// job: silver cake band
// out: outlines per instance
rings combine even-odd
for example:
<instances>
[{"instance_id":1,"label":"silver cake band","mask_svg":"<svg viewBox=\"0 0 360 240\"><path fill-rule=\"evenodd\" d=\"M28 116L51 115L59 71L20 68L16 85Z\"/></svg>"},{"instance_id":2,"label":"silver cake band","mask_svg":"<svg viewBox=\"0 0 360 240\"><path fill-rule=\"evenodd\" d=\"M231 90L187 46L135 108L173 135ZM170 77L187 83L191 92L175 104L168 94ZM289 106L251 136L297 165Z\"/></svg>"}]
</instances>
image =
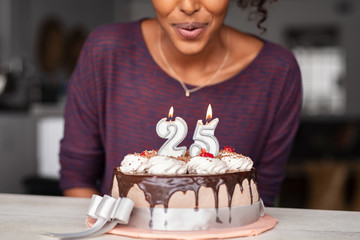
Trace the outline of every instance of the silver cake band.
<instances>
[{"instance_id":1,"label":"silver cake band","mask_svg":"<svg viewBox=\"0 0 360 240\"><path fill-rule=\"evenodd\" d=\"M152 218L150 208L146 208L134 207L128 226L136 228L156 230L180 231L193 230L220 229L244 226L256 222L264 213L265 210L262 199L252 205L227 208L219 208L218 212L213 208L202 208L197 210L192 208L170 208L166 209L162 208L153 208Z\"/></svg>"}]
</instances>

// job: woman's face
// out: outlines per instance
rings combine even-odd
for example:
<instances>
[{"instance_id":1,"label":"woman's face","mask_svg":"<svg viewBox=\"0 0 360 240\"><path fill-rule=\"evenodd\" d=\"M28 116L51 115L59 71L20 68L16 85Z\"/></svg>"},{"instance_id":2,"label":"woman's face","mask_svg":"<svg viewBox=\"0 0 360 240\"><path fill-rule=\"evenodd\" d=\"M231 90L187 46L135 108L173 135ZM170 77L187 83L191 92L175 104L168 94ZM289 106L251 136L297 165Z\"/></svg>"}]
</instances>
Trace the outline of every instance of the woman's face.
<instances>
[{"instance_id":1,"label":"woman's face","mask_svg":"<svg viewBox=\"0 0 360 240\"><path fill-rule=\"evenodd\" d=\"M220 29L225 18L230 0L152 0L158 21L167 36L178 51L187 55L191 55L199 53L206 47L220 39Z\"/></svg>"}]
</instances>

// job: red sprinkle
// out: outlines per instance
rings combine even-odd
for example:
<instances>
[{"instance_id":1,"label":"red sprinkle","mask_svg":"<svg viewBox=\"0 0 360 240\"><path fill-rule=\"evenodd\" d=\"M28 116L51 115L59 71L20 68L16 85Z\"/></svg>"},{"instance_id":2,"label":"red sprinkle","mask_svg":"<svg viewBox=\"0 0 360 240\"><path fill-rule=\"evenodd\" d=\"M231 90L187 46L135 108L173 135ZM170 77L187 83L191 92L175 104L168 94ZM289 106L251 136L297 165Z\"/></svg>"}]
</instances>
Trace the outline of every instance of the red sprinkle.
<instances>
[{"instance_id":1,"label":"red sprinkle","mask_svg":"<svg viewBox=\"0 0 360 240\"><path fill-rule=\"evenodd\" d=\"M234 148L233 148L229 146L225 146L223 149L224 151L233 152L235 151Z\"/></svg>"},{"instance_id":2,"label":"red sprinkle","mask_svg":"<svg viewBox=\"0 0 360 240\"><path fill-rule=\"evenodd\" d=\"M146 150L144 151L139 155L142 156L147 156L148 154L148 152Z\"/></svg>"}]
</instances>

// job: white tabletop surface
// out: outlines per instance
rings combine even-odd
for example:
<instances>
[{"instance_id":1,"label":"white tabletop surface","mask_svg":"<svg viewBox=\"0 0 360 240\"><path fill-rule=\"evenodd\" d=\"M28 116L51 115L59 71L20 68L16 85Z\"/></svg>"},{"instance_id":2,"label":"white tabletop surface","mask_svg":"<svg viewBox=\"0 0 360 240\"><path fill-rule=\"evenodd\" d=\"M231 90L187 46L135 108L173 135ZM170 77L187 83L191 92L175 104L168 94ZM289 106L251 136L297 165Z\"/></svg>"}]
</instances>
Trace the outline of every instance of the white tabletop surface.
<instances>
[{"instance_id":1,"label":"white tabletop surface","mask_svg":"<svg viewBox=\"0 0 360 240\"><path fill-rule=\"evenodd\" d=\"M41 196L8 194L0 194L0 239L4 240L9 239L57 239L44 234L48 232L65 233L82 231L87 229L85 222L87 208L90 200L91 199L60 197ZM360 212L297 209L281 208L266 208L266 213L278 219L278 223L275 228L256 237L249 237L245 239L275 239L279 240L284 239L288 240L305 239L340 239L344 240L349 239L360 239ZM128 239L128 238L108 234L88 239Z\"/></svg>"}]
</instances>

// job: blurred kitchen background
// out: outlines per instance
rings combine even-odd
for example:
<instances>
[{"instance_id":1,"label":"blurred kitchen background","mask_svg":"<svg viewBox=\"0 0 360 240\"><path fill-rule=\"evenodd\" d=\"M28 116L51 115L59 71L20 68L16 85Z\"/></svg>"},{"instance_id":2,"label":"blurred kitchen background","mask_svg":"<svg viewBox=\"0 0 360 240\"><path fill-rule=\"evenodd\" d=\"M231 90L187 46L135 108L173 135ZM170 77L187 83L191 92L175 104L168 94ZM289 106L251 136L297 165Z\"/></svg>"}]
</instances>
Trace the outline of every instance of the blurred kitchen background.
<instances>
[{"instance_id":1,"label":"blurred kitchen background","mask_svg":"<svg viewBox=\"0 0 360 240\"><path fill-rule=\"evenodd\" d=\"M150 1L144 0L0 0L0 192L56 195L60 194L58 187L58 150L63 128L62 114L66 97L66 85L82 45L89 33L98 26L107 23L133 20L154 15ZM288 165L285 181L276 205L283 207L355 210L360 210L360 57L360 0L280 0L275 4L271 5L269 18L265 25L269 29L262 37L290 48L298 59L303 74L304 96L302 120ZM226 22L236 28L256 34L260 33L254 21L248 21L250 11L243 11L236 7L236 2L232 1Z\"/></svg>"}]
</instances>

